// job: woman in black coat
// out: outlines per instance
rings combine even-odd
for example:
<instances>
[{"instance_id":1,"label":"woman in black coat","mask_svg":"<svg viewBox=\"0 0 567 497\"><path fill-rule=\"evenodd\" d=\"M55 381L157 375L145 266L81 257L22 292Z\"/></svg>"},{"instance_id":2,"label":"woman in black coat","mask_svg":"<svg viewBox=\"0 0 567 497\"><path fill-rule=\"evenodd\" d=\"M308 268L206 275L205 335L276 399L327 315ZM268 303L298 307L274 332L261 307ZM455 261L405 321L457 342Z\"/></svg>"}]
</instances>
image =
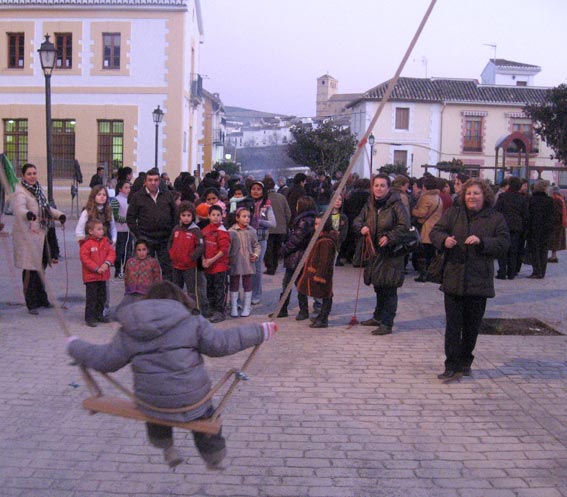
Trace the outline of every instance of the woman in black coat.
<instances>
[{"instance_id":1,"label":"woman in black coat","mask_svg":"<svg viewBox=\"0 0 567 497\"><path fill-rule=\"evenodd\" d=\"M533 193L529 200L529 208L527 238L527 243L531 258L533 272L528 278L540 279L544 279L547 266L547 256L550 244L551 237L553 230L553 201L546 193L549 183L544 180L537 180L533 188Z\"/></svg>"},{"instance_id":2,"label":"woman in black coat","mask_svg":"<svg viewBox=\"0 0 567 497\"><path fill-rule=\"evenodd\" d=\"M404 279L404 255L393 257L390 252L390 248L398 242L400 235L409 230L410 226L409 214L402 202L398 193L390 190L391 185L390 178L384 174L377 174L372 180L370 196L368 202L353 222L354 229L363 236L370 236L377 255L369 260L365 270L365 284L373 285L376 295L376 304L373 317L360 324L367 326L379 326L370 333L374 335L384 335L391 334L398 303L397 288L402 286Z\"/></svg>"},{"instance_id":3,"label":"woman in black coat","mask_svg":"<svg viewBox=\"0 0 567 497\"><path fill-rule=\"evenodd\" d=\"M446 330L445 335L445 370L437 378L449 381L471 375L471 367L474 357L472 353L475 347L480 327L485 311L487 298L494 297L494 259L506 254L510 241L508 228L503 215L492 208L494 196L489 184L479 179L470 179L464 185L461 194L461 203L456 207L449 208L431 231L430 236L432 242L438 250L443 250L445 255L445 263L441 288L445 295Z\"/></svg>"}]
</instances>

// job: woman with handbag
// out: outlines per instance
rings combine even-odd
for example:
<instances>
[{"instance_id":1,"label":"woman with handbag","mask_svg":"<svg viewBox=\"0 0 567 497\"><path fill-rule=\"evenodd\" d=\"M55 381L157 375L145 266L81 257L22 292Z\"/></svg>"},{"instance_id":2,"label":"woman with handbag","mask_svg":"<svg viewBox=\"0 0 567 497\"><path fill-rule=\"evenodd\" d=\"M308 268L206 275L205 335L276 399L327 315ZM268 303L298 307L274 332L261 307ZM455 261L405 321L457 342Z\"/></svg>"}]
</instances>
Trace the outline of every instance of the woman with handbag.
<instances>
[{"instance_id":1,"label":"woman with handbag","mask_svg":"<svg viewBox=\"0 0 567 497\"><path fill-rule=\"evenodd\" d=\"M461 203L448 209L430 233L431 241L438 250L443 250L445 257L441 289L444 293L446 321L445 340L445 371L438 375L439 379L451 381L471 374L471 367L474 357L473 353L484 314L487 298L495 297L494 284L494 259L506 254L510 242L509 231L504 217L493 208L494 195L490 187L485 181L478 179L470 179L463 186L461 194Z\"/></svg>"},{"instance_id":2,"label":"woman with handbag","mask_svg":"<svg viewBox=\"0 0 567 497\"><path fill-rule=\"evenodd\" d=\"M37 169L35 165L27 163L22 168L22 178L12 195L11 203L14 213L14 225L12 233L15 266L23 270L22 276L25 301L29 313L36 316L40 307L51 308L40 273L45 270L47 266L57 262L57 255L58 249L53 234L49 235L50 225L56 219L63 225L66 219L65 214L49 205L37 176Z\"/></svg>"},{"instance_id":3,"label":"woman with handbag","mask_svg":"<svg viewBox=\"0 0 567 497\"><path fill-rule=\"evenodd\" d=\"M369 200L353 223L353 228L363 236L369 238L373 245L376 253L370 258L365 269L364 276L365 284L373 286L376 294L376 302L373 317L360 323L365 326L378 326L371 333L375 335L384 335L391 334L398 303L397 288L402 286L404 279L404 255L396 255L392 254L391 248L397 245L402 235L410 229L410 220L408 211L404 206L398 193L391 191L390 178L384 174L377 174L372 180Z\"/></svg>"}]
</instances>

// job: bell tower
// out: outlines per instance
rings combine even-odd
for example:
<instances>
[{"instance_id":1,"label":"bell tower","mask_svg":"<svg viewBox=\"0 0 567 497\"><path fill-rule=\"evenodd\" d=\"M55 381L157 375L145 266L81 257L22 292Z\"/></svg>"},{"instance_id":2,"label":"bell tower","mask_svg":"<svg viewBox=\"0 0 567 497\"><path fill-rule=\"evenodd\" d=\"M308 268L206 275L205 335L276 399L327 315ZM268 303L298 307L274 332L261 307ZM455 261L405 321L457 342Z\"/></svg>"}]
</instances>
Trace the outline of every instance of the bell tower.
<instances>
[{"instance_id":1,"label":"bell tower","mask_svg":"<svg viewBox=\"0 0 567 497\"><path fill-rule=\"evenodd\" d=\"M318 118L332 115L328 101L334 95L338 93L338 80L327 74L317 78L316 110L316 117Z\"/></svg>"}]
</instances>

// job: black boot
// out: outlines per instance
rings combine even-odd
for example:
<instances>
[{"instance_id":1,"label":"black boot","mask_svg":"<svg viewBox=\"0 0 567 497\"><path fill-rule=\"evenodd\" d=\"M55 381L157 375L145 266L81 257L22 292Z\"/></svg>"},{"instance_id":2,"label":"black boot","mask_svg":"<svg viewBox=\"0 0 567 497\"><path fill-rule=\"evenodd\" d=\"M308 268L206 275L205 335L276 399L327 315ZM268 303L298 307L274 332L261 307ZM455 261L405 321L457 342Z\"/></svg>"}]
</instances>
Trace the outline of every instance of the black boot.
<instances>
[{"instance_id":1,"label":"black boot","mask_svg":"<svg viewBox=\"0 0 567 497\"><path fill-rule=\"evenodd\" d=\"M296 320L299 321L305 320L309 318L308 302L308 298L306 294L298 293L299 312L296 317Z\"/></svg>"},{"instance_id":2,"label":"black boot","mask_svg":"<svg viewBox=\"0 0 567 497\"><path fill-rule=\"evenodd\" d=\"M290 294L288 294L288 296L285 301L280 311L277 316L279 318L288 317L288 307L290 300ZM280 294L280 301L283 294L284 293Z\"/></svg>"},{"instance_id":3,"label":"black boot","mask_svg":"<svg viewBox=\"0 0 567 497\"><path fill-rule=\"evenodd\" d=\"M315 321L309 326L312 328L328 328L328 317L331 311L332 305L332 298L324 298L323 301L321 311L319 315Z\"/></svg>"},{"instance_id":4,"label":"black boot","mask_svg":"<svg viewBox=\"0 0 567 497\"><path fill-rule=\"evenodd\" d=\"M414 278L414 281L419 282L426 282L427 280L427 267L425 258L418 258L417 261L417 265L419 269L419 276L416 278Z\"/></svg>"}]
</instances>

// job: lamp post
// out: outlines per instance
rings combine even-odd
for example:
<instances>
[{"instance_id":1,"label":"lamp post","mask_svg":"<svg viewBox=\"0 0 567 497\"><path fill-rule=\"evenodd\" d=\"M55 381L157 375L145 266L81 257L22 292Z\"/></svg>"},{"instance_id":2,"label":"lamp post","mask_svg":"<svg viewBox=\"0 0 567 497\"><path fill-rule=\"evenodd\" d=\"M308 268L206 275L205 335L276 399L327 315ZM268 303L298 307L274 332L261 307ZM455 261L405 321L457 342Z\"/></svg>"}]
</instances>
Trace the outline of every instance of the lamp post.
<instances>
[{"instance_id":1,"label":"lamp post","mask_svg":"<svg viewBox=\"0 0 567 497\"><path fill-rule=\"evenodd\" d=\"M47 169L47 179L48 201L51 206L55 206L53 194L53 166L51 150L52 146L52 133L51 110L51 75L55 64L57 51L53 43L49 42L49 35L45 34L45 39L38 50L41 64L45 79L46 122L46 147Z\"/></svg>"},{"instance_id":2,"label":"lamp post","mask_svg":"<svg viewBox=\"0 0 567 497\"><path fill-rule=\"evenodd\" d=\"M152 114L155 125L155 160L154 167L158 170L158 140L159 124L162 122L164 114L163 109L162 111L159 105L153 110Z\"/></svg>"},{"instance_id":3,"label":"lamp post","mask_svg":"<svg viewBox=\"0 0 567 497\"><path fill-rule=\"evenodd\" d=\"M373 173L373 149L375 141L375 138L373 134L369 134L371 135L368 138L368 142L370 146L370 175L374 174Z\"/></svg>"}]
</instances>

